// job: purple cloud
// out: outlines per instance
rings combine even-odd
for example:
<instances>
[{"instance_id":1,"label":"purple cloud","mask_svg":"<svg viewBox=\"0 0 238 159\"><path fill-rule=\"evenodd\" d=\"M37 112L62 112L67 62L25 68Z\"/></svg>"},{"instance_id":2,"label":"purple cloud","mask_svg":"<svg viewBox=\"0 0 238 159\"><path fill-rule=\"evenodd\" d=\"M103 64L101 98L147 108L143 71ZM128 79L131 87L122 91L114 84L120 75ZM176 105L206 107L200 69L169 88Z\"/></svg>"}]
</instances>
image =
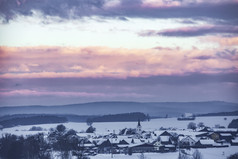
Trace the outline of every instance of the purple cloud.
<instances>
[{"instance_id":1,"label":"purple cloud","mask_svg":"<svg viewBox=\"0 0 238 159\"><path fill-rule=\"evenodd\" d=\"M238 27L226 26L203 26L201 27L187 27L175 29L170 29L159 31L151 30L147 31L143 31L138 35L142 36L160 36L177 37L190 37L201 36L219 34L224 34L237 35L238 33Z\"/></svg>"},{"instance_id":2,"label":"purple cloud","mask_svg":"<svg viewBox=\"0 0 238 159\"><path fill-rule=\"evenodd\" d=\"M2 18L6 21L13 19L18 15L31 16L33 15L34 11L38 11L44 16L54 16L59 17L63 19L77 19L83 17L98 16L106 18L124 17L153 18L190 18L194 19L199 18L204 18L221 19L225 21L237 21L238 9L238 2L208 3L197 3L182 5L183 4L169 6L165 3L160 6L143 5L142 0L135 0L131 1L125 0L121 0L118 5L110 6L106 6L107 1L101 0L41 0L8 0L6 1L0 1L0 14Z\"/></svg>"}]
</instances>

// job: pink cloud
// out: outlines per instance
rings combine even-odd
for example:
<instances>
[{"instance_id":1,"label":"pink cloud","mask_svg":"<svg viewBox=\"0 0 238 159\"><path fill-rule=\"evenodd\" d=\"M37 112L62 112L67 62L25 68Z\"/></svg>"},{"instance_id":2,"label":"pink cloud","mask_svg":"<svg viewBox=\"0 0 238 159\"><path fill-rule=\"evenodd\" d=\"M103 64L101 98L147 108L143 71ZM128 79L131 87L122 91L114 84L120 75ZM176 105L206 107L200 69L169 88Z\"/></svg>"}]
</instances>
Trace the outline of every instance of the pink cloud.
<instances>
[{"instance_id":1,"label":"pink cloud","mask_svg":"<svg viewBox=\"0 0 238 159\"><path fill-rule=\"evenodd\" d=\"M127 96L134 97L151 97L151 95L135 93L100 93L78 92L73 92L55 91L39 91L26 89L22 89L20 90L16 90L6 91L0 92L0 96L4 97L5 96L51 96L66 97L64 98L71 97L129 97Z\"/></svg>"},{"instance_id":2,"label":"pink cloud","mask_svg":"<svg viewBox=\"0 0 238 159\"><path fill-rule=\"evenodd\" d=\"M228 58L221 58L224 56L218 56L217 53L223 51L219 48L215 49L207 49L201 50L199 49L183 50L179 48L166 48L158 47L150 49L129 49L119 48L97 47L71 47L73 48L65 47L21 47L17 48L9 47L0 47L0 53L0 78L55 78L57 77L68 78L72 77L85 78L89 77L94 78L104 78L102 77L115 78L142 77L161 75L181 75L193 72L204 73L219 73L219 69L238 68L237 54L230 54ZM213 57L211 58L200 58L202 57Z\"/></svg>"}]
</instances>

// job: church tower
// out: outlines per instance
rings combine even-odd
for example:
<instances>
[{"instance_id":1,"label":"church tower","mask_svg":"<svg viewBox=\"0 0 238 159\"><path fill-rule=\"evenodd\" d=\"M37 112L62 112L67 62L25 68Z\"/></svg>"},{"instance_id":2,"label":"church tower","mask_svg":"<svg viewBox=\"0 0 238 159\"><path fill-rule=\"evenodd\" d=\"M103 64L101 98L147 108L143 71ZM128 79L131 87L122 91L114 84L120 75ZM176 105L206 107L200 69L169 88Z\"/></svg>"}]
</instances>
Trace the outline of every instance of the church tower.
<instances>
[{"instance_id":1,"label":"church tower","mask_svg":"<svg viewBox=\"0 0 238 159\"><path fill-rule=\"evenodd\" d=\"M141 127L140 119L138 119L138 122L136 132L139 134L141 134L142 130L142 125Z\"/></svg>"}]
</instances>

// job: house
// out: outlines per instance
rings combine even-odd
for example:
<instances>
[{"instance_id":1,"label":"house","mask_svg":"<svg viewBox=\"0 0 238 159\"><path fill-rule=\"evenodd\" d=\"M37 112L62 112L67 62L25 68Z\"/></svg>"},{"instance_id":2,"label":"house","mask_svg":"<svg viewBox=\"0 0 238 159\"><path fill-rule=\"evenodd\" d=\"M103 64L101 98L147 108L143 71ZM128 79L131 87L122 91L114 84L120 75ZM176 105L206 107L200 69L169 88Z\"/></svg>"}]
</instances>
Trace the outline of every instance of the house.
<instances>
[{"instance_id":1,"label":"house","mask_svg":"<svg viewBox=\"0 0 238 159\"><path fill-rule=\"evenodd\" d=\"M150 152L154 152L155 150L155 148L153 144L147 143L140 143L142 144L137 144L129 145L128 147L128 151L130 151L134 153Z\"/></svg>"},{"instance_id":2,"label":"house","mask_svg":"<svg viewBox=\"0 0 238 159\"><path fill-rule=\"evenodd\" d=\"M109 139L105 140L102 140L97 143L98 151L98 153L111 153L113 147L110 141L109 140Z\"/></svg>"},{"instance_id":3,"label":"house","mask_svg":"<svg viewBox=\"0 0 238 159\"><path fill-rule=\"evenodd\" d=\"M234 138L236 139L231 140L231 145L234 146L238 146L238 138Z\"/></svg>"},{"instance_id":4,"label":"house","mask_svg":"<svg viewBox=\"0 0 238 159\"><path fill-rule=\"evenodd\" d=\"M164 131L163 133L159 135L158 140L162 143L160 144L166 145L170 145L174 143L174 141L172 139L173 135L172 137L172 134L168 133L170 132Z\"/></svg>"},{"instance_id":5,"label":"house","mask_svg":"<svg viewBox=\"0 0 238 159\"><path fill-rule=\"evenodd\" d=\"M160 136L158 140L162 143L160 144L167 145L172 144L172 141L170 136Z\"/></svg>"},{"instance_id":6,"label":"house","mask_svg":"<svg viewBox=\"0 0 238 159\"><path fill-rule=\"evenodd\" d=\"M158 141L158 140L151 143L154 145L155 151L160 151L160 147L164 146L163 145L162 143L161 145L161 141Z\"/></svg>"},{"instance_id":7,"label":"house","mask_svg":"<svg viewBox=\"0 0 238 159\"><path fill-rule=\"evenodd\" d=\"M220 134L220 133L229 134L230 134L234 137L237 135L238 131L237 129L233 128L215 128L217 129L213 129L213 131Z\"/></svg>"},{"instance_id":8,"label":"house","mask_svg":"<svg viewBox=\"0 0 238 159\"><path fill-rule=\"evenodd\" d=\"M197 148L206 148L213 147L215 144L214 140L208 139L204 139L206 140L199 140L195 143L194 147Z\"/></svg>"},{"instance_id":9,"label":"house","mask_svg":"<svg viewBox=\"0 0 238 159\"><path fill-rule=\"evenodd\" d=\"M196 140L189 136L184 137L180 136L179 139L179 147L182 148L189 148L194 146L196 142Z\"/></svg>"},{"instance_id":10,"label":"house","mask_svg":"<svg viewBox=\"0 0 238 159\"><path fill-rule=\"evenodd\" d=\"M221 140L225 140L225 141L230 143L233 138L232 134L228 133L220 133L219 136Z\"/></svg>"}]
</instances>

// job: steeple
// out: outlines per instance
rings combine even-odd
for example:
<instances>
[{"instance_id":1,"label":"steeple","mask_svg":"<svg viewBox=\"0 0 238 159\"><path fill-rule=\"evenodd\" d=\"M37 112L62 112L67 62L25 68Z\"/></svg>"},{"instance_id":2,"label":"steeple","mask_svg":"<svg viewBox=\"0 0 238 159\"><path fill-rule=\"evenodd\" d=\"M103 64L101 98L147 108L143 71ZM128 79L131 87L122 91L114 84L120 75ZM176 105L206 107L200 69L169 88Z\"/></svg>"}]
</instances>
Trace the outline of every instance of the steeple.
<instances>
[{"instance_id":1,"label":"steeple","mask_svg":"<svg viewBox=\"0 0 238 159\"><path fill-rule=\"evenodd\" d=\"M137 127L141 127L140 120L141 119L138 119L138 123Z\"/></svg>"},{"instance_id":2,"label":"steeple","mask_svg":"<svg viewBox=\"0 0 238 159\"><path fill-rule=\"evenodd\" d=\"M142 130L142 125L141 127L140 119L138 119L137 129L136 130L138 134L141 134Z\"/></svg>"}]
</instances>

